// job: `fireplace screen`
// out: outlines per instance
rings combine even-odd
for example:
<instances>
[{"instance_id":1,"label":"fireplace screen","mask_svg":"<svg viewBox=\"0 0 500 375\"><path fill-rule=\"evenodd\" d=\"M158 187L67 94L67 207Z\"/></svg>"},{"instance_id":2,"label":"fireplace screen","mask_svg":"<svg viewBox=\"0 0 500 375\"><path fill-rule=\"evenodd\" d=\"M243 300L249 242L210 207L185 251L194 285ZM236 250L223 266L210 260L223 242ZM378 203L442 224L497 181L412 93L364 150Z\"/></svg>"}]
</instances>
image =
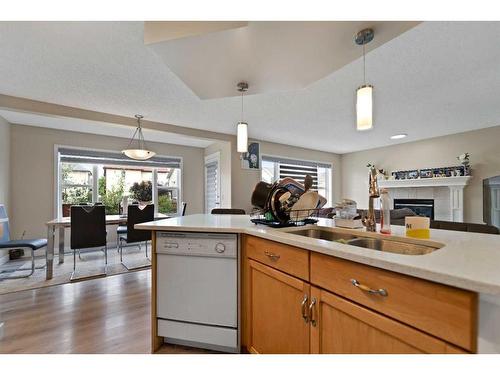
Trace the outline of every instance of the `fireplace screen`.
<instances>
[{"instance_id":1,"label":"fireplace screen","mask_svg":"<svg viewBox=\"0 0 500 375\"><path fill-rule=\"evenodd\" d=\"M424 216L428 217L432 220L434 220L434 199L394 199L394 209L407 208L411 209L415 213L420 216Z\"/></svg>"}]
</instances>

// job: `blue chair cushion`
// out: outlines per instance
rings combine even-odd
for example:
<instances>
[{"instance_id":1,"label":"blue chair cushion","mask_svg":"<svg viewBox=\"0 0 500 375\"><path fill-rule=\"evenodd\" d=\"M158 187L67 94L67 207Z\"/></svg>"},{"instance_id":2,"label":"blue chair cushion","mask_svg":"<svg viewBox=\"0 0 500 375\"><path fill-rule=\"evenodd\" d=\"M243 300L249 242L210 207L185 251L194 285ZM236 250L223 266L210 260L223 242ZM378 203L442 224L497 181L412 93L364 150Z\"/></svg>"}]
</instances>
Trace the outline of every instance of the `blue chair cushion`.
<instances>
[{"instance_id":1,"label":"blue chair cushion","mask_svg":"<svg viewBox=\"0 0 500 375\"><path fill-rule=\"evenodd\" d=\"M127 226L118 226L117 229L117 233L120 234L126 234L127 232Z\"/></svg>"},{"instance_id":2,"label":"blue chair cushion","mask_svg":"<svg viewBox=\"0 0 500 375\"><path fill-rule=\"evenodd\" d=\"M47 239L22 239L20 240L13 240L0 242L0 248L19 248L17 247L26 248L30 248L34 250L36 250L45 247L47 244Z\"/></svg>"}]
</instances>

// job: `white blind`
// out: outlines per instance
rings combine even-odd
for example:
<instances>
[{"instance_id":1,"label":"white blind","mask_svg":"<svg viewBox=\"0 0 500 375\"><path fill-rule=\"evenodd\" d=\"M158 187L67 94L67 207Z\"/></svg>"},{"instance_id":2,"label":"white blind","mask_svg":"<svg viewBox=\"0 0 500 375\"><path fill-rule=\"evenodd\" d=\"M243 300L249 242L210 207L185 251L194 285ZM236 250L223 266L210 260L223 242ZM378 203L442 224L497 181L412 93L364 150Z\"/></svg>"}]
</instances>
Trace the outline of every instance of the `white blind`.
<instances>
[{"instance_id":1,"label":"white blind","mask_svg":"<svg viewBox=\"0 0 500 375\"><path fill-rule=\"evenodd\" d=\"M165 168L180 168L181 163L181 159L177 157L172 157L154 156L153 158L143 161L131 159L119 152L107 151L86 150L70 148L59 148L59 157L61 162L100 164L126 166L150 167Z\"/></svg>"},{"instance_id":2,"label":"white blind","mask_svg":"<svg viewBox=\"0 0 500 375\"><path fill-rule=\"evenodd\" d=\"M218 191L218 176L219 170L217 161L212 161L205 164L206 172L206 180L205 184L206 188L205 195L206 204L208 213L214 208L216 208L219 202Z\"/></svg>"},{"instance_id":3,"label":"white blind","mask_svg":"<svg viewBox=\"0 0 500 375\"><path fill-rule=\"evenodd\" d=\"M318 190L318 168L331 168L330 164L292 159L279 157L263 156L261 160L265 161L277 163L279 174L278 179L282 179L286 177L292 178L301 183L304 183L305 176L309 174L313 180L313 184L311 188L314 190Z\"/></svg>"},{"instance_id":4,"label":"white blind","mask_svg":"<svg viewBox=\"0 0 500 375\"><path fill-rule=\"evenodd\" d=\"M303 184L304 184L305 176L310 175L313 180L313 184L311 187L312 190L318 190L318 174L317 167L298 166L291 164L283 164L279 163L279 178L280 180L286 177L290 177Z\"/></svg>"}]
</instances>

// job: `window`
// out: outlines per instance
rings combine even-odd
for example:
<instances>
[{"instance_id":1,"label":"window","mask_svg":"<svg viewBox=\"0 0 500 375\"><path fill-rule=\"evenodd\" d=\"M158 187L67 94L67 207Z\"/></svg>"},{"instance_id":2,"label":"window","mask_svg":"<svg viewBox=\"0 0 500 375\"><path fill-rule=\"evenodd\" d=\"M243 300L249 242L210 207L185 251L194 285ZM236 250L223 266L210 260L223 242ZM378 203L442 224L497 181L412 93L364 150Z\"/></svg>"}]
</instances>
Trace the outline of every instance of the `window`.
<instances>
[{"instance_id":1,"label":"window","mask_svg":"<svg viewBox=\"0 0 500 375\"><path fill-rule=\"evenodd\" d=\"M220 161L220 153L218 152L211 155L205 156L205 213L211 213L212 209L220 207L220 167L219 169Z\"/></svg>"},{"instance_id":2,"label":"window","mask_svg":"<svg viewBox=\"0 0 500 375\"><path fill-rule=\"evenodd\" d=\"M59 147L57 157L59 176L59 182L57 192L57 216L69 216L71 205L76 204L100 202L105 205L107 214L119 214L121 201L125 195L132 201L153 201L157 212L167 214L174 214L178 212L181 186L181 166L182 160L178 158L156 156L148 161L137 161L129 159L120 153L104 151Z\"/></svg>"},{"instance_id":3,"label":"window","mask_svg":"<svg viewBox=\"0 0 500 375\"><path fill-rule=\"evenodd\" d=\"M64 163L61 167L61 188L62 208L63 216L69 216L69 208L71 205L78 204L91 203L93 200L93 166L90 164L68 163Z\"/></svg>"},{"instance_id":4,"label":"window","mask_svg":"<svg viewBox=\"0 0 500 375\"><path fill-rule=\"evenodd\" d=\"M332 198L332 168L331 164L316 162L301 160L297 160L279 157L262 155L262 160L261 179L266 182L271 183L286 177L291 177L299 182L303 183L306 175L309 174L313 179L312 191L313 189L326 198L328 203L331 204Z\"/></svg>"},{"instance_id":5,"label":"window","mask_svg":"<svg viewBox=\"0 0 500 375\"><path fill-rule=\"evenodd\" d=\"M173 212L177 213L180 208L179 201L180 197L180 193L179 189L180 185L180 178L181 172L180 168L171 168L164 170L158 170L157 177L158 201L158 212L166 214Z\"/></svg>"}]
</instances>

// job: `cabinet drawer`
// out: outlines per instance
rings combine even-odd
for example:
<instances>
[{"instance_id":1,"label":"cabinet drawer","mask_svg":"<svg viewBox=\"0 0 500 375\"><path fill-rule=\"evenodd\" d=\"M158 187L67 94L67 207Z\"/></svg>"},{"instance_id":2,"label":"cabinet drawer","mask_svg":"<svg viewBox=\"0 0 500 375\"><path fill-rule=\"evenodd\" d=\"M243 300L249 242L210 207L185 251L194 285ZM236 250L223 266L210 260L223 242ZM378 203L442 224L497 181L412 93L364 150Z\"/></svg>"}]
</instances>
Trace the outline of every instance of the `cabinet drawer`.
<instances>
[{"instance_id":1,"label":"cabinet drawer","mask_svg":"<svg viewBox=\"0 0 500 375\"><path fill-rule=\"evenodd\" d=\"M251 236L244 236L243 245L246 250L246 257L253 259L289 274L300 278L309 282L309 251L267 240Z\"/></svg>"},{"instance_id":2,"label":"cabinet drawer","mask_svg":"<svg viewBox=\"0 0 500 375\"><path fill-rule=\"evenodd\" d=\"M476 351L477 294L459 289L388 271L316 253L311 253L311 283L401 321L470 351ZM372 294L362 288L367 287L374 290L384 289L388 295ZM360 284L357 288L353 283L353 278Z\"/></svg>"}]
</instances>

